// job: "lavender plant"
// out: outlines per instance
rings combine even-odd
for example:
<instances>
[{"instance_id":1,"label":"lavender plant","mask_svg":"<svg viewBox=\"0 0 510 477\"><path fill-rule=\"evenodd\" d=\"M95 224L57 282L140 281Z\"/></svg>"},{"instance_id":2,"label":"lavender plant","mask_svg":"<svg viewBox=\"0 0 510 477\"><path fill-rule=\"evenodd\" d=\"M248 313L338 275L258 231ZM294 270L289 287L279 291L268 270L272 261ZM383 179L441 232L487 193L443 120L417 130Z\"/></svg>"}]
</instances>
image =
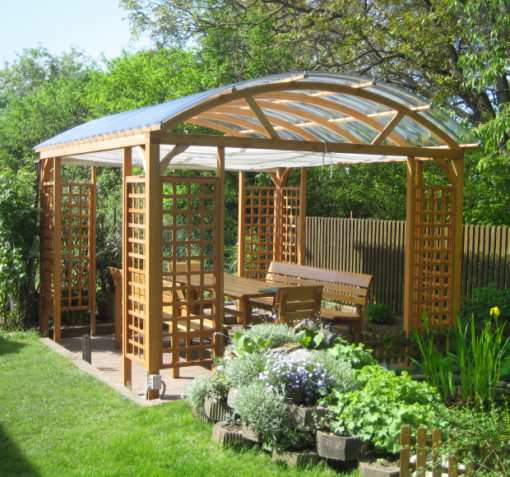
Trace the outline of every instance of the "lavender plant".
<instances>
[{"instance_id":1,"label":"lavender plant","mask_svg":"<svg viewBox=\"0 0 510 477\"><path fill-rule=\"evenodd\" d=\"M322 364L315 362L309 352L298 352L289 354L285 354L280 352L273 352L271 356L267 361L264 370L258 377L265 382L268 388L273 391L283 393L287 399L297 404L301 404L310 406L316 404L317 400L330 392L333 383L333 379Z\"/></svg>"}]
</instances>

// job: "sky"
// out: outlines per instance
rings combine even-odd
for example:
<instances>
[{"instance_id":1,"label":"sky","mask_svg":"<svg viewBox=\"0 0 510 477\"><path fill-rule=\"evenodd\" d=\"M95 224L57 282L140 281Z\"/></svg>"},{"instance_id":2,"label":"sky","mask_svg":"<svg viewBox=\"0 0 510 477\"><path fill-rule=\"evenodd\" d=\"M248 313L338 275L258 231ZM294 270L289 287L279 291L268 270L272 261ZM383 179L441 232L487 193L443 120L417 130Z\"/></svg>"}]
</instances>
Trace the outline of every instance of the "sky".
<instances>
[{"instance_id":1,"label":"sky","mask_svg":"<svg viewBox=\"0 0 510 477\"><path fill-rule=\"evenodd\" d=\"M100 59L103 53L108 59L119 56L123 48L132 51L137 45L130 42L130 29L126 12L118 6L119 0L0 0L0 66L6 61L11 62L17 58L16 53L21 53L23 49L43 47L53 54L58 55L74 46L81 50L94 59Z\"/></svg>"}]
</instances>

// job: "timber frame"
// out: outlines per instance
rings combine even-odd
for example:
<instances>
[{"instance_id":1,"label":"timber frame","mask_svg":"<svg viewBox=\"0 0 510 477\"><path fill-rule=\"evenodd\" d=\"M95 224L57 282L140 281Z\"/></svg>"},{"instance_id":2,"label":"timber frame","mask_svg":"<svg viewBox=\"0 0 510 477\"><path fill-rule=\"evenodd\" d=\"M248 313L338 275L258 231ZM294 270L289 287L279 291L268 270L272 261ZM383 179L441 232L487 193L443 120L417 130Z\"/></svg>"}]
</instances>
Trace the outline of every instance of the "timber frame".
<instances>
[{"instance_id":1,"label":"timber frame","mask_svg":"<svg viewBox=\"0 0 510 477\"><path fill-rule=\"evenodd\" d=\"M477 144L463 144L463 138L429 114L431 107L406 94L399 96L395 89L354 77L319 73L276 75L192 96L184 108L178 100L153 107L158 114L152 122L147 120L135 122L137 111L92 121L55 137L36 147L43 165L41 177L43 217L41 309L41 330L48 331L48 318L53 317L54 339L60 340L60 314L63 308L64 245L60 168L66 164L91 166L88 243L86 251L90 267L76 271L70 265L65 273L88 275L88 291L68 291L81 296L88 293L88 307L94 317L94 227L96 166L122 167L123 175L123 290L123 331L124 385L131 384L131 362L139 362L150 375L171 367L175 377L184 364L164 340L185 340L185 354L194 349L201 356L190 364L210 364L212 355L222 353L220 333L223 323L223 192L225 169L239 171L239 237L238 274L262 279L271 260L305 264L306 167L328 164L401 161L407 162L407 208L404 331L423 326L422 315L426 313L431 324L441 326L454 324L460 305L463 184L463 160L465 150L477 148ZM204 225L211 220L219 226L200 239L201 249L202 274L212 274L216 285L212 298L200 298L199 309L212 305L213 329L206 330L203 325L192 335L189 320L205 320L201 312L188 316L188 326L179 323L175 267L177 261L172 235L181 214L174 192L178 183L189 191L189 202L196 199L202 204L196 212ZM200 187L164 173L169 168L217 170L216 178ZM422 165L431 159L444 171L448 184L440 187L424 185ZM245 185L246 172L268 172L275 187L256 188ZM224 135L171 133L171 129L183 123L214 129ZM301 169L300 187L286 187L287 178L294 167ZM194 241L191 221L179 233L189 241ZM114 131L109 126L116 119L132 122ZM197 257L189 244L184 260L193 260ZM168 105L168 118L161 118L161 107ZM134 168L143 167L143 175L133 175ZM158 397L157 391L149 390L148 398Z\"/></svg>"}]
</instances>

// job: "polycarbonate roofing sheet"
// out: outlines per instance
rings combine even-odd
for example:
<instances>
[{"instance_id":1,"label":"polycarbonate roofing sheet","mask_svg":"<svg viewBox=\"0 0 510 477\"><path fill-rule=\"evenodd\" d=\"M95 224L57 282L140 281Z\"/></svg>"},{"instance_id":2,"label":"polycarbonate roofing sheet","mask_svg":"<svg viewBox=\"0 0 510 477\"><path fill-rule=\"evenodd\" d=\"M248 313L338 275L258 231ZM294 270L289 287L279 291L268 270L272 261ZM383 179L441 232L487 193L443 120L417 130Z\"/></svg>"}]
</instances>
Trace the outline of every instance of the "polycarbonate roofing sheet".
<instances>
[{"instance_id":1,"label":"polycarbonate roofing sheet","mask_svg":"<svg viewBox=\"0 0 510 477\"><path fill-rule=\"evenodd\" d=\"M38 145L38 149L120 133L141 130L159 130L166 123L178 116L186 122L186 112L189 111L189 120L193 115L192 108L204 102L204 112L208 112L206 103L223 92L228 105L229 92L266 85L279 85L276 89L266 89L253 95L256 101L272 102L294 108L296 113L281 109L277 110L262 106L267 116L281 119L314 136L317 141L342 142L347 141L333 130L318 123L311 124L310 119L299 115L300 110L328 121L351 134L360 143L370 144L380 131L369 124L373 120L386 124L397 113L383 102L389 99L407 108L413 108L426 105L420 98L393 86L379 83L371 83L364 78L334 73L312 72L276 74L224 86L152 106L124 112L93 120L64 132ZM444 142L419 123L404 118L396 127L392 134L397 134L410 144L418 146L444 146ZM418 114L449 135L452 140L460 144L477 141L465 129L452 121L440 110L418 111ZM243 108L239 108L239 114L224 113L215 115L214 120L206 119L227 126L237 132L247 129L240 120L254 122L253 113L244 108L248 115L242 115ZM304 139L298 133L275 124L274 128L281 139ZM334 91L334 85L352 86L354 88L343 94ZM364 91L378 95L381 102L363 98ZM324 83L324 91L316 87L306 87L315 83ZM342 107L356 111L351 118L348 111L342 112ZM257 157L267 155L267 151L261 151ZM287 93L296 94L296 100L292 99ZM260 137L259 133L248 134L253 137ZM357 163L364 161L364 157L358 157ZM279 102L279 93L286 99ZM384 144L392 144L391 140L387 139ZM260 126L259 121L252 124ZM304 86L299 88L296 84Z\"/></svg>"}]
</instances>

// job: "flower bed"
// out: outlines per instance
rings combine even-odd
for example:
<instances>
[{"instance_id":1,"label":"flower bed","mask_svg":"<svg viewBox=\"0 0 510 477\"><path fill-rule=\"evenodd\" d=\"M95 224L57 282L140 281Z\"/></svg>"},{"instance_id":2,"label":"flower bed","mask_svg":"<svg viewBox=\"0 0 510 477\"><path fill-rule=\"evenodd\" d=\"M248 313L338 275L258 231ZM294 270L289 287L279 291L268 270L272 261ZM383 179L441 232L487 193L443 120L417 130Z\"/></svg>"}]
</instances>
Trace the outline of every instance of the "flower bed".
<instances>
[{"instance_id":1,"label":"flower bed","mask_svg":"<svg viewBox=\"0 0 510 477\"><path fill-rule=\"evenodd\" d=\"M351 345L339 337L330 348L323 349L308 349L291 341L293 331L284 324L273 330L264 324L259 330L256 325L243 336L238 335L230 352L217 366L212 376L193 381L188 387L185 396L197 416L203 416L206 397L211 397L219 404L215 407L227 410L222 416L230 423L242 424L243 432L242 442L256 442L263 448L281 455L290 452L307 455L311 452L328 459L352 461L360 457L373 458L381 456L395 460L400 449L399 437L402 426L407 425L414 430L422 426L441 429L447 433L454 420L454 412L444 405L437 390L429 384L411 379L405 372L399 375L378 365L362 345ZM301 332L295 334L295 341L318 347L322 339L302 340ZM313 327L305 336L321 333ZM288 462L300 462L300 456ZM278 338L272 343L271 332ZM350 439L336 439L339 435ZM319 435L322 442L316 442Z\"/></svg>"}]
</instances>

